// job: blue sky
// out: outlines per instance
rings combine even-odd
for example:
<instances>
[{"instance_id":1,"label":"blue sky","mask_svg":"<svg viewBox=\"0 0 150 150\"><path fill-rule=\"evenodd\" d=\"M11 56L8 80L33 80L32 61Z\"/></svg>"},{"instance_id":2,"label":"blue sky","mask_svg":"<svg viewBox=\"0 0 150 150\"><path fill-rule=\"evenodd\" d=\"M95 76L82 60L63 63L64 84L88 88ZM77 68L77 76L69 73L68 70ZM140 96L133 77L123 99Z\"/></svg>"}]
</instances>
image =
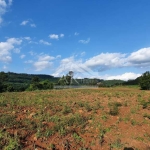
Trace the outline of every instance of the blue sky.
<instances>
[{"instance_id":1,"label":"blue sky","mask_svg":"<svg viewBox=\"0 0 150 150\"><path fill-rule=\"evenodd\" d=\"M139 76L146 71L150 71L150 4L150 0L37 0L0 0L0 71L35 74L48 74L56 76L61 76L67 74L70 70L74 71L75 78L82 78L86 77L89 78L112 79L122 79L124 80L133 79Z\"/></svg>"}]
</instances>

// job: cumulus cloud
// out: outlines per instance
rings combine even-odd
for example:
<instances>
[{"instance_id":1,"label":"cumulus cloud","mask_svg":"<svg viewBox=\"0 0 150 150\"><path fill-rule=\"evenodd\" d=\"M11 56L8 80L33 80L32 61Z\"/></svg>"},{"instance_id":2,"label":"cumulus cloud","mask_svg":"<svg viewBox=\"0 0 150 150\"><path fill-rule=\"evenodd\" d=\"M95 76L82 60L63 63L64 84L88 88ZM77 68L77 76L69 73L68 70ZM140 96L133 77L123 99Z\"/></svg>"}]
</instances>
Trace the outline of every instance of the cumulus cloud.
<instances>
[{"instance_id":1,"label":"cumulus cloud","mask_svg":"<svg viewBox=\"0 0 150 150\"><path fill-rule=\"evenodd\" d=\"M86 60L72 56L67 58L62 59L58 68L57 67L53 75L57 76L61 76L71 70L76 72L83 73L95 74L96 75L92 77L98 77L100 72L112 69L125 68L131 67L146 68L150 68L150 50L149 46L148 48L143 48L129 54L117 53L101 53ZM142 74L136 74L129 72L126 73L121 75L111 76L107 76L107 79L124 79L122 80L134 79Z\"/></svg>"},{"instance_id":2,"label":"cumulus cloud","mask_svg":"<svg viewBox=\"0 0 150 150\"><path fill-rule=\"evenodd\" d=\"M85 60L85 65L90 68L92 69L96 69L100 71L103 71L111 68L118 67L123 67L125 63L125 56L126 56L125 54L117 53L102 53L98 55L91 58L86 61Z\"/></svg>"},{"instance_id":3,"label":"cumulus cloud","mask_svg":"<svg viewBox=\"0 0 150 150\"><path fill-rule=\"evenodd\" d=\"M59 39L59 35L55 34L51 34L49 35L50 39L57 39L58 40Z\"/></svg>"},{"instance_id":4,"label":"cumulus cloud","mask_svg":"<svg viewBox=\"0 0 150 150\"><path fill-rule=\"evenodd\" d=\"M141 74L131 73L133 72L128 72L120 75L112 76L108 76L108 75L105 77L103 77L107 80L111 80L116 79L124 80L124 81L136 79L137 77L141 76Z\"/></svg>"},{"instance_id":5,"label":"cumulus cloud","mask_svg":"<svg viewBox=\"0 0 150 150\"><path fill-rule=\"evenodd\" d=\"M33 66L35 67L35 71L41 71L47 68L50 68L52 64L52 62L44 61L38 61L34 63Z\"/></svg>"},{"instance_id":6,"label":"cumulus cloud","mask_svg":"<svg viewBox=\"0 0 150 150\"><path fill-rule=\"evenodd\" d=\"M33 67L35 71L42 71L43 70L51 67L53 63L52 60L56 59L55 58L55 57L48 55L44 54L40 54L40 55L36 57L39 58L35 61L27 61L24 63L32 63Z\"/></svg>"},{"instance_id":7,"label":"cumulus cloud","mask_svg":"<svg viewBox=\"0 0 150 150\"><path fill-rule=\"evenodd\" d=\"M84 65L81 59L77 60L75 60L74 56L70 56L72 57L66 58L61 60L60 65L55 71L53 75L56 76L61 76L67 73L71 70L76 72L77 73L85 73L83 72L90 73L92 70L91 69Z\"/></svg>"},{"instance_id":8,"label":"cumulus cloud","mask_svg":"<svg viewBox=\"0 0 150 150\"><path fill-rule=\"evenodd\" d=\"M8 8L9 8L10 5L11 7L12 1L13 0L7 0L9 1L4 0L0 0L0 25L3 21L3 20L2 16L6 13Z\"/></svg>"},{"instance_id":9,"label":"cumulus cloud","mask_svg":"<svg viewBox=\"0 0 150 150\"><path fill-rule=\"evenodd\" d=\"M64 36L64 34L59 34L61 35L55 34L50 34L49 37L50 39L54 39L58 40L59 38L63 38Z\"/></svg>"},{"instance_id":10,"label":"cumulus cloud","mask_svg":"<svg viewBox=\"0 0 150 150\"><path fill-rule=\"evenodd\" d=\"M20 45L22 42L22 40L17 38L10 38L8 39L4 42L0 42L0 61L7 63L11 61L12 60L11 55L11 51L16 49L17 48L14 46Z\"/></svg>"},{"instance_id":11,"label":"cumulus cloud","mask_svg":"<svg viewBox=\"0 0 150 150\"><path fill-rule=\"evenodd\" d=\"M25 26L28 24L32 27L36 27L36 24L32 23L33 22L30 18L29 20L25 20L20 23L20 25Z\"/></svg>"},{"instance_id":12,"label":"cumulus cloud","mask_svg":"<svg viewBox=\"0 0 150 150\"><path fill-rule=\"evenodd\" d=\"M39 55L38 57L38 61L50 61L55 59L55 57L48 55Z\"/></svg>"},{"instance_id":13,"label":"cumulus cloud","mask_svg":"<svg viewBox=\"0 0 150 150\"><path fill-rule=\"evenodd\" d=\"M88 44L90 42L90 38L86 39L88 40L79 40L79 43L86 44Z\"/></svg>"},{"instance_id":14,"label":"cumulus cloud","mask_svg":"<svg viewBox=\"0 0 150 150\"><path fill-rule=\"evenodd\" d=\"M141 67L150 66L150 47L146 48L139 49L138 51L136 51L131 53L128 58L128 62L127 65L130 66L136 66Z\"/></svg>"},{"instance_id":15,"label":"cumulus cloud","mask_svg":"<svg viewBox=\"0 0 150 150\"><path fill-rule=\"evenodd\" d=\"M52 44L48 42L43 40L38 41L42 44L47 45L51 46L50 45Z\"/></svg>"}]
</instances>

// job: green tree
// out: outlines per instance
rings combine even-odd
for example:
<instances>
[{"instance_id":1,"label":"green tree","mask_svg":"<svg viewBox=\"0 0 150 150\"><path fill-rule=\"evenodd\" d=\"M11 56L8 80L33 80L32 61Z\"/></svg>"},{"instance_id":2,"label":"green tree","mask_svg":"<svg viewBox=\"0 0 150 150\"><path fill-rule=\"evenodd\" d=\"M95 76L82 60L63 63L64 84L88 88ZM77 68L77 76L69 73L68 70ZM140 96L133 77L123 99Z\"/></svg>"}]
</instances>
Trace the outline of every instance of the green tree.
<instances>
[{"instance_id":1,"label":"green tree","mask_svg":"<svg viewBox=\"0 0 150 150\"><path fill-rule=\"evenodd\" d=\"M144 73L143 74L140 78L140 86L142 90L150 90L150 72L148 71L147 71Z\"/></svg>"},{"instance_id":2,"label":"green tree","mask_svg":"<svg viewBox=\"0 0 150 150\"><path fill-rule=\"evenodd\" d=\"M43 88L44 89L53 89L54 86L53 83L52 84L49 80L45 80L42 82Z\"/></svg>"},{"instance_id":3,"label":"green tree","mask_svg":"<svg viewBox=\"0 0 150 150\"><path fill-rule=\"evenodd\" d=\"M35 76L34 76L31 81L32 83L33 84L41 82L40 81L39 77Z\"/></svg>"},{"instance_id":4,"label":"green tree","mask_svg":"<svg viewBox=\"0 0 150 150\"><path fill-rule=\"evenodd\" d=\"M6 88L6 85L3 83L8 80L8 77L6 73L2 72L0 72L0 92L4 92Z\"/></svg>"}]
</instances>

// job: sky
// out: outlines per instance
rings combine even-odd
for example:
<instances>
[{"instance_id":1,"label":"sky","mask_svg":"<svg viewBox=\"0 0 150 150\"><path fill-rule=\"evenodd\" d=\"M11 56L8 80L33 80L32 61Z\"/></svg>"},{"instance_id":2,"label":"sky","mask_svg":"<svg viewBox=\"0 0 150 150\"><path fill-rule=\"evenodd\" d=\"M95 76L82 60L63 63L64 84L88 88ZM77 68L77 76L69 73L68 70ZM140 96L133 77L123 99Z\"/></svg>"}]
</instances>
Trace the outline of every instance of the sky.
<instances>
[{"instance_id":1,"label":"sky","mask_svg":"<svg viewBox=\"0 0 150 150\"><path fill-rule=\"evenodd\" d=\"M33 74L45 74L52 75L56 77L60 77L67 74L70 70L74 72L74 78L85 78L114 79L128 80L136 78L145 72L150 70L150 0L37 0L0 0L0 71Z\"/></svg>"}]
</instances>

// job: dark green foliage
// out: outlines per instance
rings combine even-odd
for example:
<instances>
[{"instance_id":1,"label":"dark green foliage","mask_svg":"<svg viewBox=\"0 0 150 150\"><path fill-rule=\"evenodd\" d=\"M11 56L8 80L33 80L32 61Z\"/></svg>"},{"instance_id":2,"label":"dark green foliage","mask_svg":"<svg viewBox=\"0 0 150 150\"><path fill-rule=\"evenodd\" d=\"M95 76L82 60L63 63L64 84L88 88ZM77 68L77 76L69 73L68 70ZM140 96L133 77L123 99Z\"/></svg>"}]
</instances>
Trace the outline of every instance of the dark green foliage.
<instances>
[{"instance_id":1,"label":"dark green foliage","mask_svg":"<svg viewBox=\"0 0 150 150\"><path fill-rule=\"evenodd\" d=\"M4 82L7 81L8 77L6 73L2 72L0 72L0 92L1 92L5 91L7 87L5 86Z\"/></svg>"},{"instance_id":2,"label":"dark green foliage","mask_svg":"<svg viewBox=\"0 0 150 150\"><path fill-rule=\"evenodd\" d=\"M35 76L34 76L31 81L32 84L35 84L40 82L40 81L39 77Z\"/></svg>"},{"instance_id":3,"label":"dark green foliage","mask_svg":"<svg viewBox=\"0 0 150 150\"><path fill-rule=\"evenodd\" d=\"M140 86L142 90L150 90L150 72L148 71L144 73L140 78Z\"/></svg>"},{"instance_id":4,"label":"dark green foliage","mask_svg":"<svg viewBox=\"0 0 150 150\"><path fill-rule=\"evenodd\" d=\"M54 88L53 83L52 84L49 80L45 80L41 82L39 82L39 78L38 77L34 77L32 80L32 84L30 84L29 88L27 90L29 91L40 90L53 89Z\"/></svg>"},{"instance_id":5,"label":"dark green foliage","mask_svg":"<svg viewBox=\"0 0 150 150\"><path fill-rule=\"evenodd\" d=\"M58 78L54 78L53 76L47 75L39 75L23 74L24 73L20 74L11 72L6 73L2 72L0 72L0 92L21 92L26 90L34 90L49 89L53 89L54 86L52 82L57 82L58 80Z\"/></svg>"},{"instance_id":6,"label":"dark green foliage","mask_svg":"<svg viewBox=\"0 0 150 150\"><path fill-rule=\"evenodd\" d=\"M9 92L13 92L14 91L14 87L12 85L8 85L10 86L7 86L7 91Z\"/></svg>"},{"instance_id":7,"label":"dark green foliage","mask_svg":"<svg viewBox=\"0 0 150 150\"><path fill-rule=\"evenodd\" d=\"M113 105L112 107L111 105L110 112L109 111L110 115L115 116L119 114L119 110L117 106L115 105Z\"/></svg>"},{"instance_id":8,"label":"dark green foliage","mask_svg":"<svg viewBox=\"0 0 150 150\"><path fill-rule=\"evenodd\" d=\"M105 80L103 81L99 84L99 87L111 87L121 85L126 81L120 80Z\"/></svg>"}]
</instances>

